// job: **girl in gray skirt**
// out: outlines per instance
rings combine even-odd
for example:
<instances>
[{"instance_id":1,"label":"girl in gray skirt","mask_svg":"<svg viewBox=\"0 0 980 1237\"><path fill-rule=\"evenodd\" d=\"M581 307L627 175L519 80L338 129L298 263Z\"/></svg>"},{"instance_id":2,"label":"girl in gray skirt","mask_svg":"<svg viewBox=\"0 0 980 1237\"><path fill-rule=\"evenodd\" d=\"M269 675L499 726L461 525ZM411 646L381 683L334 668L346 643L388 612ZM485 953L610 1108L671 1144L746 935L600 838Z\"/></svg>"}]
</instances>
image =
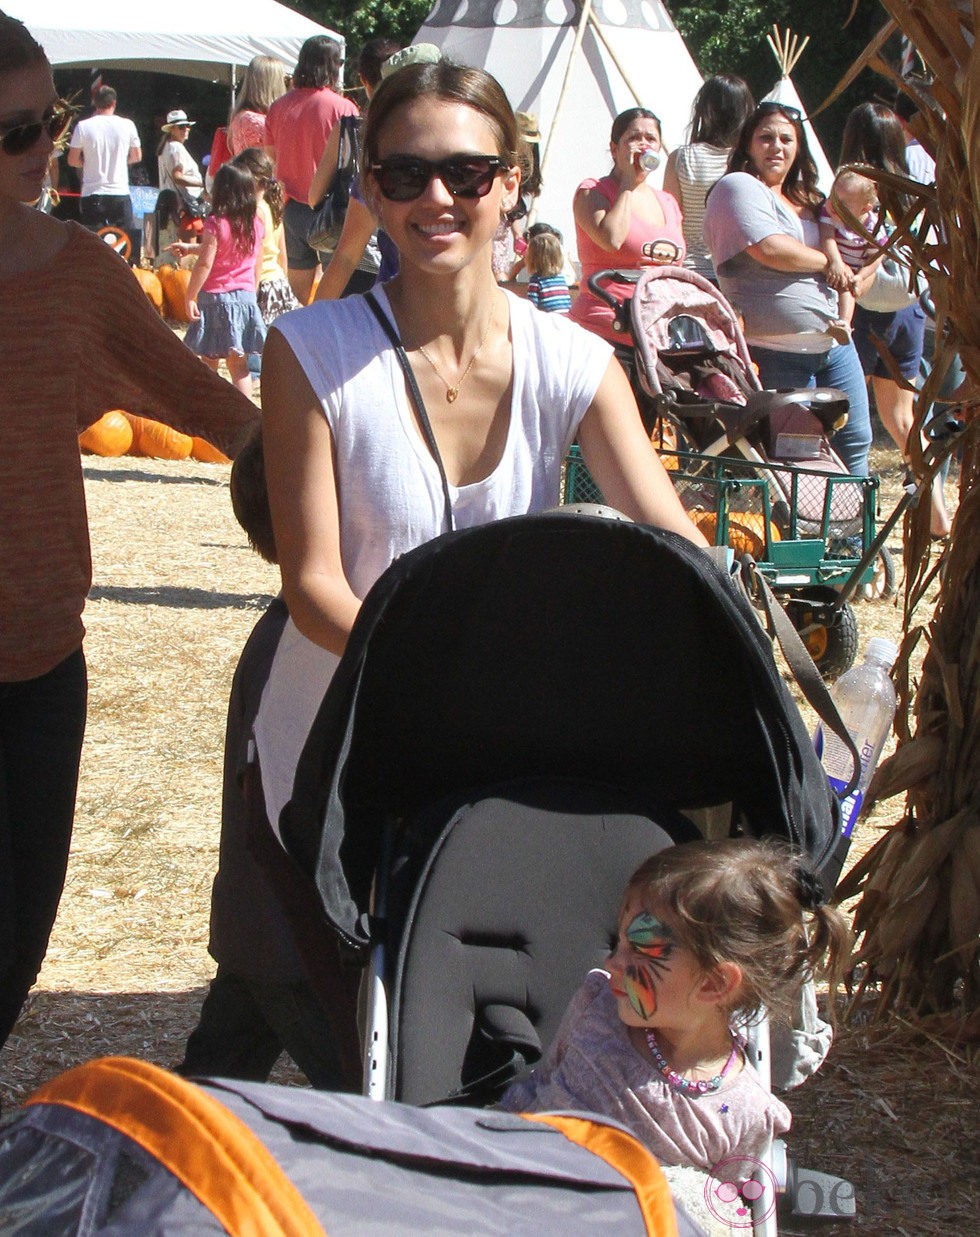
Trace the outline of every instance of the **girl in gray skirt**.
<instances>
[{"instance_id":1,"label":"girl in gray skirt","mask_svg":"<svg viewBox=\"0 0 980 1237\"><path fill-rule=\"evenodd\" d=\"M197 262L191 275L186 295L189 326L184 341L214 371L225 358L232 381L245 395L252 395L252 382L247 355L261 351L265 340L265 327L257 303L256 293L265 227L258 216L255 181L250 171L225 163L216 174L212 194L212 213L205 222Z\"/></svg>"}]
</instances>

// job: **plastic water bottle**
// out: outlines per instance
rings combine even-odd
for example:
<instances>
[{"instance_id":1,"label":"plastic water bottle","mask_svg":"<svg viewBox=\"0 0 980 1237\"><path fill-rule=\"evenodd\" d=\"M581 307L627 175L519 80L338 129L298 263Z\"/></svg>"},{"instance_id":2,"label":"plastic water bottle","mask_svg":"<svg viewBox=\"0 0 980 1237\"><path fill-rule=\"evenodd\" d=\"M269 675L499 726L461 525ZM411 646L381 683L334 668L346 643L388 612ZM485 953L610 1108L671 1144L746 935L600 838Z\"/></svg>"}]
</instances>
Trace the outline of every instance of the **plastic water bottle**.
<instances>
[{"instance_id":1,"label":"plastic water bottle","mask_svg":"<svg viewBox=\"0 0 980 1237\"><path fill-rule=\"evenodd\" d=\"M640 167L648 174L652 172L658 168L660 164L660 156L658 152L652 149L646 149L640 154L639 161Z\"/></svg>"},{"instance_id":2,"label":"plastic water bottle","mask_svg":"<svg viewBox=\"0 0 980 1237\"><path fill-rule=\"evenodd\" d=\"M893 721L896 709L896 694L889 672L898 654L898 648L892 641L877 637L869 640L863 663L853 667L838 679L831 692L841 717L855 744L860 758L861 770L857 786L852 793L841 801L842 837L849 838L859 815L866 790L870 782ZM853 773L853 758L841 740L821 724L815 736L815 744L832 787L840 799Z\"/></svg>"}]
</instances>

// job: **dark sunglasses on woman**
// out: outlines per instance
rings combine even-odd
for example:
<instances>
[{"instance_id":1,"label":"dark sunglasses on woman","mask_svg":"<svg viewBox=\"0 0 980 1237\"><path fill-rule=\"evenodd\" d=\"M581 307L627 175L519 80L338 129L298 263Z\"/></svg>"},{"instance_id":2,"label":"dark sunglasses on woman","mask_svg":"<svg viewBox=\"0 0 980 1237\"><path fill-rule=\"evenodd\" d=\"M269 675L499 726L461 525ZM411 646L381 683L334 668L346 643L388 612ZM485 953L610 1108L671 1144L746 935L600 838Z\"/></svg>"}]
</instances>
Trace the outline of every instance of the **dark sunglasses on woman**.
<instances>
[{"instance_id":1,"label":"dark sunglasses on woman","mask_svg":"<svg viewBox=\"0 0 980 1237\"><path fill-rule=\"evenodd\" d=\"M756 114L758 118L769 115L778 114L783 114L789 118L792 122L797 123L801 121L802 117L800 110L793 106L773 101L766 101L758 106Z\"/></svg>"},{"instance_id":2,"label":"dark sunglasses on woman","mask_svg":"<svg viewBox=\"0 0 980 1237\"><path fill-rule=\"evenodd\" d=\"M489 193L496 175L507 169L508 164L498 156L480 155L456 155L434 162L411 156L395 155L369 166L381 193L388 200L399 202L413 201L422 195L433 178L437 178L454 197L471 199L484 197Z\"/></svg>"},{"instance_id":3,"label":"dark sunglasses on woman","mask_svg":"<svg viewBox=\"0 0 980 1237\"><path fill-rule=\"evenodd\" d=\"M33 147L45 131L52 141L56 142L62 137L69 127L73 114L72 110L59 101L47 110L41 120L11 127L0 134L0 148L7 155L16 156L24 153Z\"/></svg>"}]
</instances>

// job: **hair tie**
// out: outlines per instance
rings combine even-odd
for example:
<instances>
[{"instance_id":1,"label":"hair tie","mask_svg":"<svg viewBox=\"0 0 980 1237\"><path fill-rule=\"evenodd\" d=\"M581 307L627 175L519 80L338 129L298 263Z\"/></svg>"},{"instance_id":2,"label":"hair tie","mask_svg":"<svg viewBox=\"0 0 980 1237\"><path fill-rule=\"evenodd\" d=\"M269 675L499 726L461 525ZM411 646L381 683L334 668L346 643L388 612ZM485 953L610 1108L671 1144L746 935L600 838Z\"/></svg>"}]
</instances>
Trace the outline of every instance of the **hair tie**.
<instances>
[{"instance_id":1,"label":"hair tie","mask_svg":"<svg viewBox=\"0 0 980 1237\"><path fill-rule=\"evenodd\" d=\"M815 910L826 901L826 897L823 885L817 875L808 868L801 865L796 870L797 897L804 909Z\"/></svg>"}]
</instances>

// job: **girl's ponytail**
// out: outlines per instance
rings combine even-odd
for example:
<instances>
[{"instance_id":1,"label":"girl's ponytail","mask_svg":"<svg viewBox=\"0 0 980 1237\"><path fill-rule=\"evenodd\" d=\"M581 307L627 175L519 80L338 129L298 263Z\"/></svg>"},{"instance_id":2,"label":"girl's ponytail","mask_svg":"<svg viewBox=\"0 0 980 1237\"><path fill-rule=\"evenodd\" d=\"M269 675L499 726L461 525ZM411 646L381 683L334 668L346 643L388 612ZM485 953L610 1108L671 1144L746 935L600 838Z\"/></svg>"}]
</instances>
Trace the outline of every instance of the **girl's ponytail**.
<instances>
[{"instance_id":1,"label":"girl's ponytail","mask_svg":"<svg viewBox=\"0 0 980 1237\"><path fill-rule=\"evenodd\" d=\"M265 200L269 206L274 225L277 229L282 221L285 202L282 186L276 178L273 176L266 180L264 186Z\"/></svg>"},{"instance_id":2,"label":"girl's ponytail","mask_svg":"<svg viewBox=\"0 0 980 1237\"><path fill-rule=\"evenodd\" d=\"M825 903L811 909L807 948L807 961L810 972L825 979L831 994L835 993L849 967L854 938L846 917L838 908ZM829 1020L833 1023L834 1003L832 999L828 1002Z\"/></svg>"}]
</instances>

